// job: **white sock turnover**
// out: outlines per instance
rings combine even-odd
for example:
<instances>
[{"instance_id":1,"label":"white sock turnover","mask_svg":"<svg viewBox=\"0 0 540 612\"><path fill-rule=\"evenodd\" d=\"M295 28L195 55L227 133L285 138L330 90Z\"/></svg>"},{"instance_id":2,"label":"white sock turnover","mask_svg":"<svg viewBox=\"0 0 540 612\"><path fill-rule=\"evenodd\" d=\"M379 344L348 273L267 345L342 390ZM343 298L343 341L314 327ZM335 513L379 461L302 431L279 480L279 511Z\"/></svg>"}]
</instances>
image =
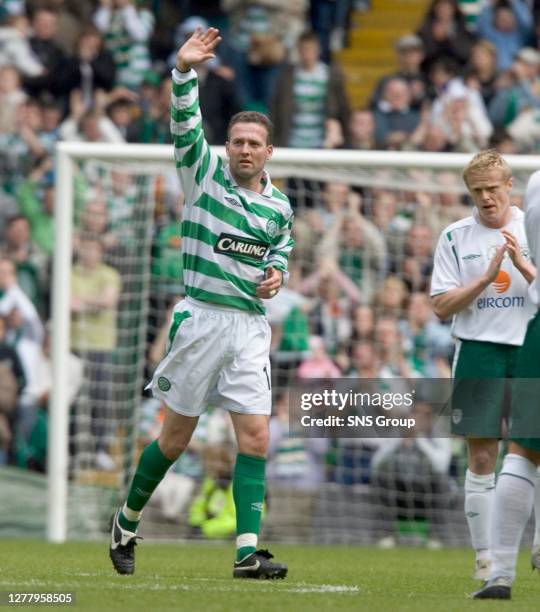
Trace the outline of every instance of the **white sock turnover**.
<instances>
[{"instance_id":1,"label":"white sock turnover","mask_svg":"<svg viewBox=\"0 0 540 612\"><path fill-rule=\"evenodd\" d=\"M477 554L477 559L482 558L490 558L490 531L491 515L493 496L495 485L495 474L479 475L467 470L465 481L465 512L470 532L472 545Z\"/></svg>"}]
</instances>

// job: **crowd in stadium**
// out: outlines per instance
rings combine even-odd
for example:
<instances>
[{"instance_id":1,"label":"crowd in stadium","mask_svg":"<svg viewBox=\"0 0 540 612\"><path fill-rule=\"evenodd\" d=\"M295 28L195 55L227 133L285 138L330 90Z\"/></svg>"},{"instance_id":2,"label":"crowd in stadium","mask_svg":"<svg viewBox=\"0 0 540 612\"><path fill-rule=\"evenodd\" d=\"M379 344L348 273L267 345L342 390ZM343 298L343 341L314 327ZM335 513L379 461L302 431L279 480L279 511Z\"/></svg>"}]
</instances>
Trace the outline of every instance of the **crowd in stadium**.
<instances>
[{"instance_id":1,"label":"crowd in stadium","mask_svg":"<svg viewBox=\"0 0 540 612\"><path fill-rule=\"evenodd\" d=\"M350 108L343 69L331 59L335 50L347 46L351 10L371 10L366 0L226 0L216 1L57 0L0 0L0 383L0 461L44 471L46 454L47 404L52 383L49 344L51 258L54 247L54 146L57 141L170 143L169 122L171 83L170 72L178 46L196 29L210 23L228 32L216 58L197 70L206 139L212 144L224 144L229 118L242 108L267 111L275 124L275 146L293 147L474 152L491 144L506 154L537 152L540 145L540 99L539 2L526 0L433 0L418 30L404 34L394 45L399 69L381 78L365 108ZM289 181L284 185L296 210L291 278L276 307L269 303L275 385L279 390L296 377L449 377L453 344L448 327L432 314L428 293L435 240L446 225L470 213L469 201L459 194L459 177L449 172L437 175L437 184L449 186L444 193L379 188L357 189L341 182ZM100 430L111 384L110 357L116 346L116 316L121 304L122 270L113 255L135 240L129 218L134 189L128 174L117 171L103 190L89 189L82 179L75 184L75 225L71 307L73 316L70 394L72 401L89 375L91 399L101 406L94 416L95 451L104 470L113 468L108 433ZM371 481L370 462L377 452L413 457L414 448L366 449L348 442L300 449L295 464L284 461L289 443L283 436L283 396L278 395L273 419L269 476L285 484L299 475L312 486L328 478L346 484ZM156 328L149 337L148 373L161 357L166 339L166 308L182 291L179 246L180 194L157 206L152 264ZM416 453L436 475L450 473L450 450L417 448ZM77 326L78 314L92 311L95 326ZM151 402L144 408L151 411L149 432L156 419Z\"/></svg>"}]
</instances>

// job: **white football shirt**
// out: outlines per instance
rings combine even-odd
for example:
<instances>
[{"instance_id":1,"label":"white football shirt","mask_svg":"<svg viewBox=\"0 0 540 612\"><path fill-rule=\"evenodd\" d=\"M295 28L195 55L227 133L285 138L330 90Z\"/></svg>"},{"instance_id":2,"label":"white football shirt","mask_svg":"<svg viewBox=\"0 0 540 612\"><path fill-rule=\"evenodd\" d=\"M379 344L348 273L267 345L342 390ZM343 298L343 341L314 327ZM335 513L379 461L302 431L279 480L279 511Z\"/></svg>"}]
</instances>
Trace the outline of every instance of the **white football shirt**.
<instances>
[{"instance_id":1,"label":"white football shirt","mask_svg":"<svg viewBox=\"0 0 540 612\"><path fill-rule=\"evenodd\" d=\"M525 196L525 227L532 260L537 266L540 259L540 171L537 171L531 175L528 183ZM540 286L538 276L529 287L529 295L535 305L540 307Z\"/></svg>"},{"instance_id":2,"label":"white football shirt","mask_svg":"<svg viewBox=\"0 0 540 612\"><path fill-rule=\"evenodd\" d=\"M491 284L464 309L453 317L452 332L456 338L515 345L521 345L524 339L527 323L535 312L535 307L528 294L529 286L522 274L516 269L507 252L495 281ZM488 228L480 222L475 207L473 215L448 226L442 233L436 247L431 285L431 297L435 296L463 286L478 278L485 272L496 249L505 242L500 229ZM516 237L525 260L530 259L528 244L525 232L524 213L518 207L511 207L512 218L505 228Z\"/></svg>"}]
</instances>

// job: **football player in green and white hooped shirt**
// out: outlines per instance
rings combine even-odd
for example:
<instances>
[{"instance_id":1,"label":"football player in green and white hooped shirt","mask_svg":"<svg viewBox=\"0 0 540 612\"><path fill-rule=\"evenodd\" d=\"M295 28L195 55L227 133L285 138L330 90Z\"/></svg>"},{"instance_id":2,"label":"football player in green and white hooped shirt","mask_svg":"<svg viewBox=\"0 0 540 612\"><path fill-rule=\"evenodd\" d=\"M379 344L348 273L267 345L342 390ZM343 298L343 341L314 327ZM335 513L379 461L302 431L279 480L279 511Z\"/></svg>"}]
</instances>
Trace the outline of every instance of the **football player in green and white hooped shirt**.
<instances>
[{"instance_id":1,"label":"football player in green and white hooped shirt","mask_svg":"<svg viewBox=\"0 0 540 612\"><path fill-rule=\"evenodd\" d=\"M487 580L491 563L490 542L490 521L495 483L495 470L504 404L505 379L514 377L516 360L525 335L527 324L534 312L534 306L528 294L529 286L536 276L536 270L531 262L525 232L523 211L509 204L512 181L510 168L496 150L485 150L474 156L462 173L475 206L472 215L451 225L442 232L435 253L431 289L433 307L438 317L443 320L453 316L453 334L456 340L453 374L455 381L452 402L452 433L466 436L469 456L465 484L465 510L473 547L476 552L475 579ZM478 383L480 379L488 379L485 384Z\"/></svg>"},{"instance_id":2,"label":"football player in green and white hooped shirt","mask_svg":"<svg viewBox=\"0 0 540 612\"><path fill-rule=\"evenodd\" d=\"M238 452L233 481L233 493L237 516L237 556L232 575L238 578L283 578L287 573L287 565L272 562L270 552L256 549L265 492L265 469L268 446L268 421L271 410L270 365L269 361L270 331L262 299L272 298L282 285L292 244L291 237L292 211L287 198L272 185L264 167L272 152L272 124L263 114L251 112L239 113L231 119L226 149L230 160L227 167L210 149L204 138L199 107L197 74L191 67L215 56L214 50L220 40L218 30L211 28L204 32L198 29L178 51L173 77L171 121L176 163L185 198L182 226L182 250L186 299L175 306L169 336L168 353L156 369L151 385L154 396L166 403L165 417L161 435L143 451L125 503L113 516L110 556L116 570L124 575L134 573L134 546L142 509L166 472L187 446L200 416L210 405L228 410L236 433Z\"/></svg>"}]
</instances>

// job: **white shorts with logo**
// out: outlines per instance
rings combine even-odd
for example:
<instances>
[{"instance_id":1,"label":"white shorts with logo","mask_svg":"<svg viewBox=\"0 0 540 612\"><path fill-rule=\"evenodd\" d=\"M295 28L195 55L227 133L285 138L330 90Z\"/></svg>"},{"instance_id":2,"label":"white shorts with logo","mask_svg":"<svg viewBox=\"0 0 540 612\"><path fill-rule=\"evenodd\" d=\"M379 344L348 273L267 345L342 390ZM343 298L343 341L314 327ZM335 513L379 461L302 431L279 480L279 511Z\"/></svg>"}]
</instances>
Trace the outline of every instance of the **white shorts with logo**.
<instances>
[{"instance_id":1,"label":"white shorts with logo","mask_svg":"<svg viewBox=\"0 0 540 612\"><path fill-rule=\"evenodd\" d=\"M158 366L148 387L156 397L177 413L187 416L199 416L210 406L246 414L271 415L271 379L269 353L271 336L270 327L264 316L205 303L188 297L177 304L174 309L169 336L168 352Z\"/></svg>"}]
</instances>

